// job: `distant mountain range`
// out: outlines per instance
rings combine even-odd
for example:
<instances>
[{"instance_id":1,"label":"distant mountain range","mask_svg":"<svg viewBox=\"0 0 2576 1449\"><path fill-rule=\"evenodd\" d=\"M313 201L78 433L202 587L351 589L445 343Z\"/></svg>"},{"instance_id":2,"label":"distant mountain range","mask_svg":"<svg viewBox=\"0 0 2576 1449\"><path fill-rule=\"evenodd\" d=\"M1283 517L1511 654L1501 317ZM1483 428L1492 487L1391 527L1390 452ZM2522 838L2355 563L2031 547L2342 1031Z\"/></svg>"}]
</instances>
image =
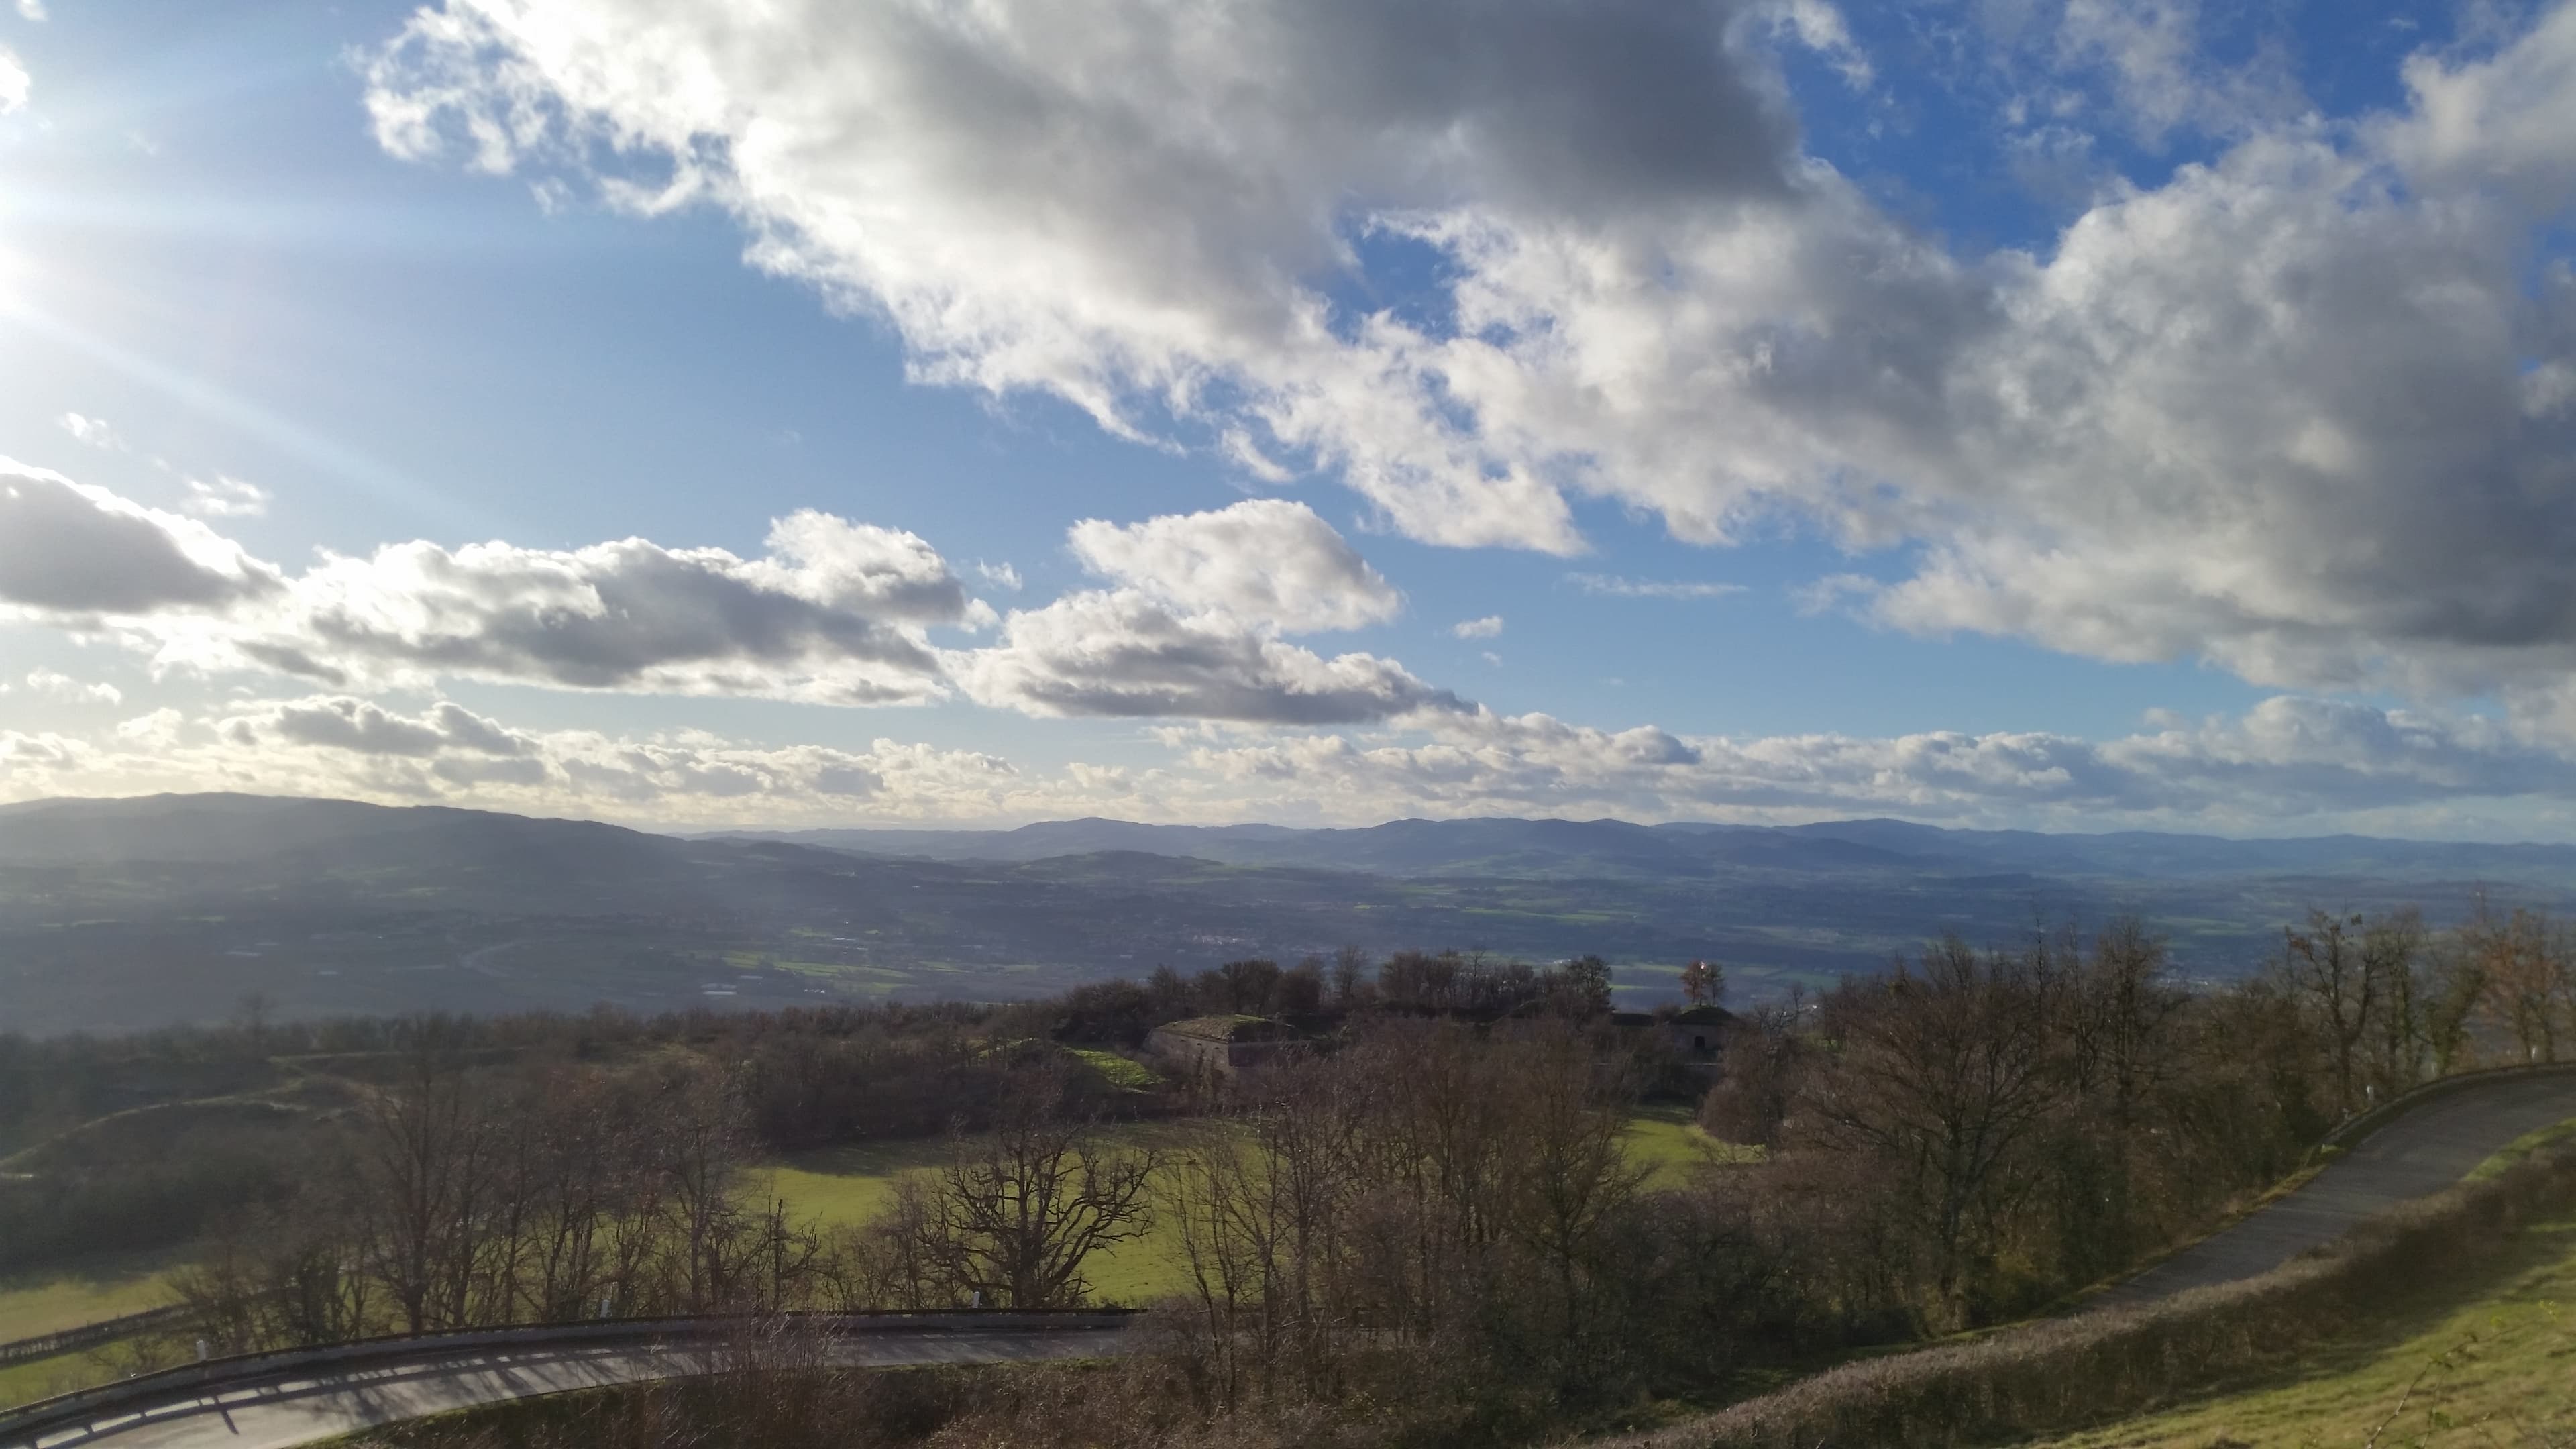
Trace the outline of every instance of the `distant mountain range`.
<instances>
[{"instance_id":1,"label":"distant mountain range","mask_svg":"<svg viewBox=\"0 0 2576 1449\"><path fill-rule=\"evenodd\" d=\"M1497 819L1398 822L1356 830L1154 826L1103 820L1049 822L1009 831L826 831L674 837L600 824L441 808L225 795L45 801L0 807L0 1032L123 1029L231 1016L255 993L266 1010L308 1015L390 1011L781 1006L832 999L1007 999L1163 965L1193 971L1243 956L1460 947L1543 961L1593 951L1613 960L1625 999L1641 1004L1671 995L1673 970L1695 956L1721 959L1745 996L1873 969L1947 930L1984 944L2020 939L2039 918L2087 921L2133 911L2170 935L2185 974L2224 979L2261 964L2308 907L2372 910L2418 901L2437 919L2456 916L2480 884L2508 903L2576 907L2576 846L2429 843L2349 837L2249 841L2149 833L2090 835L1955 831L1879 819L1782 828Z\"/></svg>"},{"instance_id":2,"label":"distant mountain range","mask_svg":"<svg viewBox=\"0 0 2576 1449\"><path fill-rule=\"evenodd\" d=\"M2576 845L2428 842L2353 836L2253 839L2147 832L2080 834L1945 829L1883 818L1783 827L1515 819L1405 820L1359 829L1298 829L1268 825L1170 826L1088 818L1035 824L1008 831L851 830L729 833L729 838L767 839L873 854L948 860L1026 861L1111 850L1203 859L1227 864L1349 870L1401 876L1479 876L1551 879L1702 876L1727 867L1801 871L1926 870L1983 874L2023 872L2057 877L2186 880L2248 875L2366 876L2390 879L2576 882Z\"/></svg>"}]
</instances>

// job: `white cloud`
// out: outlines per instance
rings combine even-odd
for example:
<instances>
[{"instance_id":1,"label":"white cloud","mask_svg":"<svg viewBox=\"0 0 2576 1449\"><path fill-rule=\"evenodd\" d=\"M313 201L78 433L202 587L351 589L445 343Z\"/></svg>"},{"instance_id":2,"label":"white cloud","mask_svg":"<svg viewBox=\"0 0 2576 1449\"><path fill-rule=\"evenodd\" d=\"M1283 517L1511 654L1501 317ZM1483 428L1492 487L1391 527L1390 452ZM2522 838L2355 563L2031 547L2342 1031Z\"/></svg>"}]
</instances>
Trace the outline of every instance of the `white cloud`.
<instances>
[{"instance_id":1,"label":"white cloud","mask_svg":"<svg viewBox=\"0 0 2576 1449\"><path fill-rule=\"evenodd\" d=\"M1422 682L1397 663L1360 652L1325 658L1221 612L1180 615L1137 589L1069 594L1038 610L1010 612L996 647L952 656L952 666L971 696L986 704L1044 716L1173 717L1279 724L1327 725L1377 721L1463 707L1455 695Z\"/></svg>"},{"instance_id":2,"label":"white cloud","mask_svg":"<svg viewBox=\"0 0 2576 1449\"><path fill-rule=\"evenodd\" d=\"M1157 517L1125 527L1095 519L1079 522L1068 532L1071 549L1091 571L1132 586L1182 611L1220 611L1252 625L1285 633L1354 629L1393 618L1402 609L1403 598L1340 534L1300 502L1255 498L1216 511Z\"/></svg>"},{"instance_id":3,"label":"white cloud","mask_svg":"<svg viewBox=\"0 0 2576 1449\"><path fill-rule=\"evenodd\" d=\"M0 463L0 609L87 630L107 629L153 653L159 666L280 671L331 684L422 685L444 677L480 678L579 689L766 696L838 704L905 703L936 697L947 689L926 628L991 619L932 548L915 536L805 510L773 522L766 555L746 560L721 549L668 549L639 538L556 552L492 542L452 550L424 541L387 545L364 557L330 556L293 579L196 521L161 512L41 470ZM244 512L257 491L228 480L201 496Z\"/></svg>"},{"instance_id":4,"label":"white cloud","mask_svg":"<svg viewBox=\"0 0 2576 1449\"><path fill-rule=\"evenodd\" d=\"M364 557L330 555L292 579L198 524L33 470L0 474L0 606L116 637L151 654L156 668L276 671L336 689L428 688L445 679L479 679L578 690L763 697L836 705L912 704L947 695L954 680L983 703L1040 715L1159 716L1316 725L1382 720L1463 705L1393 662L1358 652L1328 658L1279 638L1283 629L1349 628L1393 613L1402 598L1333 531L1300 505L1258 502L1120 527L1092 520L1070 530L1075 552L1122 587L1075 593L998 621L920 537L804 510L773 522L766 555L746 560L720 548L672 549L639 538L551 552L492 542L451 549L424 540L384 546ZM942 651L928 636L930 626L996 624L1003 634L991 647Z\"/></svg>"},{"instance_id":5,"label":"white cloud","mask_svg":"<svg viewBox=\"0 0 2576 1449\"><path fill-rule=\"evenodd\" d=\"M255 517L265 515L272 497L267 490L240 479L219 474L212 483L194 478L186 479L189 497L180 505L185 511L203 517Z\"/></svg>"},{"instance_id":6,"label":"white cloud","mask_svg":"<svg viewBox=\"0 0 2576 1449\"><path fill-rule=\"evenodd\" d=\"M373 63L368 103L381 144L407 158L454 154L483 171L579 167L604 144L640 164L597 178L609 200L650 212L704 199L735 211L754 233L757 264L878 312L903 333L926 380L1057 393L1124 434L1149 432L1161 414L1199 422L1239 462L1298 455L1341 467L1410 531L1451 542L1575 545L1564 501L1536 463L1493 456L1444 420L1440 390L1415 355L1421 342L1379 316L1337 337L1311 279L1350 262L1351 208L1388 227L1457 198L1493 199L1547 218L1721 205L1783 194L1792 126L1748 51L1747 10L1670 0L1342 5L1260 0L1214 9L1178 0L1012 0L967 10L901 5L835 10L602 0L535 11L496 0L458 0L416 16Z\"/></svg>"},{"instance_id":7,"label":"white cloud","mask_svg":"<svg viewBox=\"0 0 2576 1449\"><path fill-rule=\"evenodd\" d=\"M2102 822L2277 832L2290 820L2481 800L2576 798L2576 760L2525 744L2485 720L2432 718L2313 699L2275 697L2239 719L2216 719L2101 743L2043 732L1968 734L1940 732L1881 738L1817 735L1761 738L1683 737L1652 727L1613 732L1539 716L1504 717L1481 711L1424 718L1427 741L1362 741L1336 734L1287 735L1263 743L1192 748L1188 770L1260 798L1306 800L1320 816L1341 819L1492 814L1615 815L1635 819L1798 820L1884 814L1956 824L2100 829Z\"/></svg>"},{"instance_id":8,"label":"white cloud","mask_svg":"<svg viewBox=\"0 0 2576 1449\"><path fill-rule=\"evenodd\" d=\"M33 22L42 22L48 19L48 12L43 0L16 0L16 9L21 18Z\"/></svg>"},{"instance_id":9,"label":"white cloud","mask_svg":"<svg viewBox=\"0 0 2576 1449\"><path fill-rule=\"evenodd\" d=\"M2576 670L2576 511L2568 507L2576 412L2550 403L2551 368L2576 364L2576 287L2553 227L2576 196L2576 6L2560 2L2483 52L2407 63L2408 109L2348 124L2314 120L2268 59L2211 67L2188 0L2086 0L1978 8L2024 17L2027 62L2101 90L2141 140L2188 125L2231 145L2153 186L2112 184L2043 252L1964 258L1890 217L1831 167L1801 155L1764 40L1781 26L1830 46L1823 10L1657 2L1368 5L1001 0L975 7L748 8L706 0L587 0L544 7L455 0L414 17L370 72L376 134L394 153L577 178L639 212L705 201L741 218L757 264L887 320L928 382L1063 396L1119 432L1215 449L1251 471L1332 468L1416 538L1577 551L1570 493L1655 512L1681 539L1724 544L1783 515L1860 550L1914 544L1922 567L1867 600L1882 620L1915 630L1987 630L2111 660L2202 656L2263 683L2475 692L2533 686ZM1436 254L1433 306L1352 316L1326 299L1366 261L1361 236Z\"/></svg>"},{"instance_id":10,"label":"white cloud","mask_svg":"<svg viewBox=\"0 0 2576 1449\"><path fill-rule=\"evenodd\" d=\"M78 484L62 475L0 459L0 614L78 623L106 616L138 616L174 611L220 610L282 592L282 575L197 521L138 505L105 490Z\"/></svg>"},{"instance_id":11,"label":"white cloud","mask_svg":"<svg viewBox=\"0 0 2576 1449\"><path fill-rule=\"evenodd\" d=\"M84 682L52 670L39 668L24 676L27 687L36 694L65 702L114 705L122 702L123 694L116 686L102 682Z\"/></svg>"},{"instance_id":12,"label":"white cloud","mask_svg":"<svg viewBox=\"0 0 2576 1449\"><path fill-rule=\"evenodd\" d=\"M1016 593L1024 588L1024 580L1014 566L1007 562L998 563L978 562L975 566L977 574L992 586Z\"/></svg>"},{"instance_id":13,"label":"white cloud","mask_svg":"<svg viewBox=\"0 0 2576 1449\"><path fill-rule=\"evenodd\" d=\"M0 800L56 794L218 789L337 796L404 803L439 802L548 814L605 816L647 823L844 823L854 815L877 820L1028 818L1115 800L1122 777L1119 771L1080 767L1036 781L997 756L880 739L863 752L815 746L754 747L693 730L632 737L584 730L532 731L510 727L443 700L414 712L344 695L247 702L196 718L165 709L127 722L99 738L0 730Z\"/></svg>"},{"instance_id":14,"label":"white cloud","mask_svg":"<svg viewBox=\"0 0 2576 1449\"><path fill-rule=\"evenodd\" d=\"M562 687L663 693L757 695L845 704L911 703L943 692L938 661L922 630L928 625L968 621L973 603L938 554L914 535L807 511L774 522L765 556L746 560L721 549L669 549L638 538L566 551L533 550L496 542L450 550L424 541L386 546L364 558L331 556L297 580L269 629L245 628L232 644L237 654L323 681L371 677L400 681L464 676Z\"/></svg>"},{"instance_id":15,"label":"white cloud","mask_svg":"<svg viewBox=\"0 0 2576 1449\"><path fill-rule=\"evenodd\" d=\"M1780 23L1803 45L1826 59L1855 88L1866 88L1873 78L1873 70L1866 56L1856 44L1839 9L1823 0L1786 0L1780 8Z\"/></svg>"},{"instance_id":16,"label":"white cloud","mask_svg":"<svg viewBox=\"0 0 2576 1449\"><path fill-rule=\"evenodd\" d=\"M1262 723L1324 725L1388 720L1418 711L1463 708L1453 694L1426 684L1393 661L1360 652L1328 658L1280 639L1281 634L1357 628L1395 616L1403 597L1333 529L1302 503L1256 498L1211 512L1161 516L1131 526L1086 519L1068 530L1069 545L1083 564L1121 587L1069 594L1040 609L1011 612L995 647L950 657L970 695L987 704L1042 715L1190 718Z\"/></svg>"},{"instance_id":17,"label":"white cloud","mask_svg":"<svg viewBox=\"0 0 2576 1449\"><path fill-rule=\"evenodd\" d=\"M1497 614L1462 621L1452 626L1451 633L1459 639L1487 639L1498 637L1504 630L1504 619Z\"/></svg>"},{"instance_id":18,"label":"white cloud","mask_svg":"<svg viewBox=\"0 0 2576 1449\"><path fill-rule=\"evenodd\" d=\"M1593 573L1568 573L1567 580L1586 593L1622 597L1638 597L1680 600L1724 597L1744 592L1744 586L1732 583L1697 581L1665 581L1643 580Z\"/></svg>"},{"instance_id":19,"label":"white cloud","mask_svg":"<svg viewBox=\"0 0 2576 1449\"><path fill-rule=\"evenodd\" d=\"M879 739L866 749L752 746L697 730L641 735L518 728L439 700L414 710L338 695L242 702L197 717L163 709L92 736L0 730L0 800L54 794L220 789L443 803L665 823L1013 822L1094 814L1146 820L1370 823L1396 816L1529 815L1769 822L1888 814L1957 825L2214 828L2269 834L2491 804L2557 807L2576 800L2576 762L2472 717L2440 718L2295 697L2269 699L2242 717L2159 721L2145 733L2099 742L2045 733L1686 737L1648 726L1619 732L1475 710L1420 716L1415 726L1372 738L1298 731L1168 729L1160 762L1029 769L988 754Z\"/></svg>"},{"instance_id":20,"label":"white cloud","mask_svg":"<svg viewBox=\"0 0 2576 1449\"><path fill-rule=\"evenodd\" d=\"M79 442L92 447L108 450L123 450L125 445L122 439L105 420L86 416L75 412L66 412L57 418L57 425Z\"/></svg>"},{"instance_id":21,"label":"white cloud","mask_svg":"<svg viewBox=\"0 0 2576 1449\"><path fill-rule=\"evenodd\" d=\"M0 115L7 115L24 109L28 104L32 89L32 78L21 60L12 51L0 46Z\"/></svg>"}]
</instances>

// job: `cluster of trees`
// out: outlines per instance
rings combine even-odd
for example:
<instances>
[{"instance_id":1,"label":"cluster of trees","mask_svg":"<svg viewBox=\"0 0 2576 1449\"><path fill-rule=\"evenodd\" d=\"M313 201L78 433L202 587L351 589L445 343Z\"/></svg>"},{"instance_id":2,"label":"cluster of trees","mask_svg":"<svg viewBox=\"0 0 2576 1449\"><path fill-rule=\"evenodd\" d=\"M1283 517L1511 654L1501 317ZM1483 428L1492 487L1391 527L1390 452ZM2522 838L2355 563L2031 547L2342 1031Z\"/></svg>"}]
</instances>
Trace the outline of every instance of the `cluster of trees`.
<instances>
[{"instance_id":1,"label":"cluster of trees","mask_svg":"<svg viewBox=\"0 0 2576 1449\"><path fill-rule=\"evenodd\" d=\"M185 1281L205 1333L230 1347L610 1313L1069 1305L1090 1300L1100 1252L1155 1230L1181 1259L1189 1290L1167 1309L1158 1405L1207 1425L1344 1423L1363 1411L1460 1442L1544 1431L1579 1415L1838 1350L2015 1316L2141 1260L2281 1177L2332 1124L2433 1076L2497 1061L2552 1060L2576 1034L2576 974L2564 932L2537 915L2480 913L2456 931L2429 932L2414 913L2309 919L2270 970L2226 989L2187 990L2144 925L2045 933L2001 950L1944 939L1886 973L1743 1012L1699 1117L1712 1136L1768 1151L1680 1186L1653 1186L1622 1140L1648 1072L1635 1034L1610 1022L1608 970L1593 958L1544 969L1453 954L1231 964L1004 1007L849 1009L641 1020L623 1015L242 1028L189 1038L200 1071L222 1074L227 1051L329 1063L357 1088L292 1193L236 1214ZM1135 1043L1160 1021L1217 1012L1307 1015L1330 1031L1210 1100L1144 1102L1110 1089L1052 1041ZM902 1184L878 1221L827 1234L760 1200L745 1164L781 1147L951 1130L946 1162ZM1115 1115L1186 1105L1201 1115L1145 1136L1112 1130ZM0 1072L58 1048L0 1042Z\"/></svg>"},{"instance_id":2,"label":"cluster of trees","mask_svg":"<svg viewBox=\"0 0 2576 1449\"><path fill-rule=\"evenodd\" d=\"M1137 1044L1158 1024L1197 1016L1227 1014L1339 1019L1366 1012L1449 1016L1485 1020L1530 1012L1583 1018L1609 1011L1612 980L1607 962L1589 955L1548 967L1471 952L1402 950L1377 963L1355 947L1344 947L1329 959L1313 954L1286 968L1264 957L1235 961L1189 976L1163 966L1141 983L1120 979L1081 986L1035 1008L1031 1025L1061 1040Z\"/></svg>"},{"instance_id":3,"label":"cluster of trees","mask_svg":"<svg viewBox=\"0 0 2576 1449\"><path fill-rule=\"evenodd\" d=\"M2042 932L2022 948L1982 951L1950 938L1879 977L1850 980L1812 1002L1779 1003L1747 1014L1700 1119L1714 1135L1775 1148L1763 1190L1777 1201L1805 1201L1815 1241L1841 1240L1817 1261L1857 1265L1815 1289L1864 1320L1876 1314L1934 1331L2019 1313L2194 1232L2227 1202L2279 1179L2333 1125L2437 1076L2496 1062L2552 1061L2576 1009L2567 936L2541 915L2479 913L2455 931L2431 933L2411 908L2378 916L2312 916L2284 934L2283 956L2271 969L2226 989L2191 992L2171 976L2162 943L2136 921L2118 922L2089 940Z\"/></svg>"},{"instance_id":4,"label":"cluster of trees","mask_svg":"<svg viewBox=\"0 0 2576 1449\"><path fill-rule=\"evenodd\" d=\"M782 1310L811 1298L822 1251L813 1234L752 1195L742 1173L752 1141L741 1094L723 1071L696 1055L660 1052L616 1067L557 1062L478 1068L461 1052L453 1022L409 1021L386 1072L329 1134L307 1141L301 1189L285 1202L227 1213L196 1263L174 1278L199 1335L233 1349L328 1341L361 1335L619 1315Z\"/></svg>"}]
</instances>

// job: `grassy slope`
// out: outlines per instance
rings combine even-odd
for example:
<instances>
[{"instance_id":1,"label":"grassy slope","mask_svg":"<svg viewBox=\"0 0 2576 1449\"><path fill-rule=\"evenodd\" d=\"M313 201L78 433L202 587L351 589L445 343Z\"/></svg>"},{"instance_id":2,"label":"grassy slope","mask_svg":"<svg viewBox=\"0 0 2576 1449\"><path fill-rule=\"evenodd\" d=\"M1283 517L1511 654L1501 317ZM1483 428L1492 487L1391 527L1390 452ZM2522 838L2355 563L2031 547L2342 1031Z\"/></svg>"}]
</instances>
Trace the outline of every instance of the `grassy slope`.
<instances>
[{"instance_id":1,"label":"grassy slope","mask_svg":"<svg viewBox=\"0 0 2576 1449\"><path fill-rule=\"evenodd\" d=\"M2428 1283L2409 1303L2393 1304L2391 1319L2286 1372L2189 1405L2048 1443L2067 1449L2260 1449L2264 1446L2363 1445L2413 1446L2559 1444L2576 1429L2576 1284L2576 1216L2531 1226L2506 1260L2478 1285ZM2576 1134L2576 1119L2529 1133L2471 1172L2470 1180L2489 1178L2542 1146Z\"/></svg>"},{"instance_id":2,"label":"grassy slope","mask_svg":"<svg viewBox=\"0 0 2576 1449\"><path fill-rule=\"evenodd\" d=\"M172 1301L163 1277L175 1260L169 1253L106 1258L78 1272L0 1279L0 1343L22 1339L161 1306Z\"/></svg>"},{"instance_id":3,"label":"grassy slope","mask_svg":"<svg viewBox=\"0 0 2576 1449\"><path fill-rule=\"evenodd\" d=\"M2479 1446L2563 1443L2576 1424L2576 1377L2568 1371L2576 1346L2576 1217L2533 1226L2485 1293L2464 1305L2435 1285L2379 1331L2364 1333L2312 1357L2295 1371L2216 1398L2049 1443L2069 1449L2259 1449L2263 1446L2360 1445L2372 1442L2393 1446Z\"/></svg>"}]
</instances>

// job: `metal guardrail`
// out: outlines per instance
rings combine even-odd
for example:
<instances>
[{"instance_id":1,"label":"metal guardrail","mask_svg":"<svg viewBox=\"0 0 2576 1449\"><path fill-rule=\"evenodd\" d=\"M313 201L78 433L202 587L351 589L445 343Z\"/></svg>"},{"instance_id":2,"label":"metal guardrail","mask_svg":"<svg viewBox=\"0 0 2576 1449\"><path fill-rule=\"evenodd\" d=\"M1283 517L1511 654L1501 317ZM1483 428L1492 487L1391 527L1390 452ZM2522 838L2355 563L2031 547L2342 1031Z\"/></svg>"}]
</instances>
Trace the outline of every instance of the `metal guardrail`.
<instances>
[{"instance_id":1,"label":"metal guardrail","mask_svg":"<svg viewBox=\"0 0 2576 1449\"><path fill-rule=\"evenodd\" d=\"M327 1345L223 1357L149 1373L107 1385L37 1401L0 1414L0 1445L31 1445L46 1434L139 1414L157 1405L245 1389L306 1371L355 1368L488 1350L574 1345L712 1349L797 1332L836 1337L884 1333L1114 1332L1135 1322L1135 1309L1010 1310L988 1309L843 1314L801 1313L758 1317L710 1316L594 1321L411 1335L391 1335Z\"/></svg>"},{"instance_id":2,"label":"metal guardrail","mask_svg":"<svg viewBox=\"0 0 2576 1449\"><path fill-rule=\"evenodd\" d=\"M184 1305L173 1305L78 1325L46 1334L0 1343L0 1366L49 1357L107 1343L136 1333L185 1319L189 1311Z\"/></svg>"},{"instance_id":3,"label":"metal guardrail","mask_svg":"<svg viewBox=\"0 0 2576 1449\"><path fill-rule=\"evenodd\" d=\"M2576 1062L2547 1062L2478 1069L2442 1077L2416 1087L2366 1111L2351 1117L2328 1132L2317 1144L2318 1150L2343 1147L2371 1134L2396 1117L2430 1099L2494 1081L2527 1078L2542 1078L2576 1073Z\"/></svg>"}]
</instances>

